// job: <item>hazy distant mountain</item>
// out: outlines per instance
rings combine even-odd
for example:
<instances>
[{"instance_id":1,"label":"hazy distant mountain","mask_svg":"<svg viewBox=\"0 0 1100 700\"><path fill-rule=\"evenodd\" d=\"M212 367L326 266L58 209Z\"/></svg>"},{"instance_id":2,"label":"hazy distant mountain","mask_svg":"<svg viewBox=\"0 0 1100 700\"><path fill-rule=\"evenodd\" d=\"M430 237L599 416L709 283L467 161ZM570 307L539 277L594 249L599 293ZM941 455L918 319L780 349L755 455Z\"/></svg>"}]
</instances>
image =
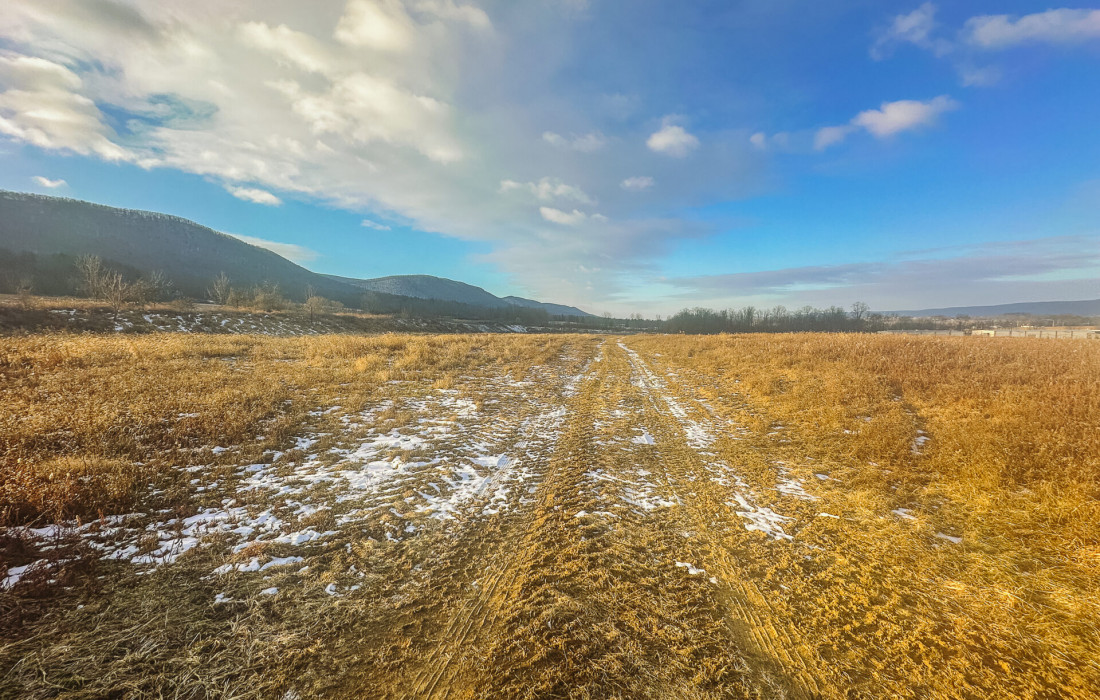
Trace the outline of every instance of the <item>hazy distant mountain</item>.
<instances>
[{"instance_id":1,"label":"hazy distant mountain","mask_svg":"<svg viewBox=\"0 0 1100 700\"><path fill-rule=\"evenodd\" d=\"M504 308L510 306L543 310L552 315L579 316L588 316L592 315L575 307L541 302L514 296L498 297L479 287L449 279L426 275L400 275L369 279L361 279L333 276L328 276L332 279L368 290L390 294L426 299L450 301L492 308Z\"/></svg>"},{"instance_id":2,"label":"hazy distant mountain","mask_svg":"<svg viewBox=\"0 0 1100 700\"><path fill-rule=\"evenodd\" d=\"M499 307L507 305L503 301L481 288L458 281L426 275L405 275L391 276L369 279L360 279L327 275L332 279L361 288L377 292L424 299L432 299L453 301L487 307Z\"/></svg>"},{"instance_id":3,"label":"hazy distant mountain","mask_svg":"<svg viewBox=\"0 0 1100 700\"><path fill-rule=\"evenodd\" d=\"M542 309L553 315L576 316L590 316L592 315L575 307L551 303L542 302L514 296L508 296L500 298L511 305L529 308Z\"/></svg>"},{"instance_id":4,"label":"hazy distant mountain","mask_svg":"<svg viewBox=\"0 0 1100 700\"><path fill-rule=\"evenodd\" d=\"M1100 316L1100 299L1094 300L1038 302L1026 302L984 306L956 307L933 309L899 311L891 312L901 316L920 317L940 316L953 317L962 315L974 317L993 317L1011 314L1025 314L1041 316L1071 315L1084 316Z\"/></svg>"}]
</instances>

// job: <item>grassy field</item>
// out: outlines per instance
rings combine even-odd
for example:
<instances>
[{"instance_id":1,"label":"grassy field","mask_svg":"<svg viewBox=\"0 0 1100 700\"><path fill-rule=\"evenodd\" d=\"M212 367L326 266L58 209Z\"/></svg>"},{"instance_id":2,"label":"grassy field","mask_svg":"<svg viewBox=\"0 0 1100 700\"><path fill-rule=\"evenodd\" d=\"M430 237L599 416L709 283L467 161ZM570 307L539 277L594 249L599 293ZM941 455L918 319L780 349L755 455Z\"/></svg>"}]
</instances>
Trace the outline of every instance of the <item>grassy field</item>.
<instances>
[{"instance_id":1,"label":"grassy field","mask_svg":"<svg viewBox=\"0 0 1100 700\"><path fill-rule=\"evenodd\" d=\"M0 697L384 698L1093 698L1100 690L1100 345L1090 341L847 335L643 336L511 335L265 337L159 333L136 335L34 334L0 339Z\"/></svg>"}]
</instances>

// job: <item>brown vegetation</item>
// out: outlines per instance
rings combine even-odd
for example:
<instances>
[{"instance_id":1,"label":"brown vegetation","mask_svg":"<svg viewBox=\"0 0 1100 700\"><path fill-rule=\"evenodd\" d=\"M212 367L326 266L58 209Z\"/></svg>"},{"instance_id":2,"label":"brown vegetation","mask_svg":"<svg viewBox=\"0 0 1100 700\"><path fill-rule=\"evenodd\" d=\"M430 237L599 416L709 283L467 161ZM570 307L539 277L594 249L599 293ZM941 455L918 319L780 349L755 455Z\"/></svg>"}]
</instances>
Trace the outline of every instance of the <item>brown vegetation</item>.
<instances>
[{"instance_id":1,"label":"brown vegetation","mask_svg":"<svg viewBox=\"0 0 1100 700\"><path fill-rule=\"evenodd\" d=\"M0 696L350 697L641 697L664 698L1093 697L1100 682L1100 344L1084 341L820 335L650 336L604 341L586 336L323 336L311 338L199 335L86 336L51 334L5 339L0 347L0 558L8 568L50 561L0 599ZM26 537L21 527L68 521L103 523L122 513L146 514L139 524L183 517L232 501L253 515L271 511L295 530L329 531L325 538L300 547L267 538L242 545L220 533L173 562L150 570L101 557L76 534L59 543ZM425 436L425 443L364 458L364 473L386 460L396 475L367 498L331 480L296 481L301 471L345 463L362 444L390 434ZM252 463L292 488L286 501L245 485L241 469ZM488 480L444 517L427 506L473 474ZM217 568L297 556L305 562L263 572L212 575ZM509 456L487 468L468 461L474 453Z\"/></svg>"}]
</instances>

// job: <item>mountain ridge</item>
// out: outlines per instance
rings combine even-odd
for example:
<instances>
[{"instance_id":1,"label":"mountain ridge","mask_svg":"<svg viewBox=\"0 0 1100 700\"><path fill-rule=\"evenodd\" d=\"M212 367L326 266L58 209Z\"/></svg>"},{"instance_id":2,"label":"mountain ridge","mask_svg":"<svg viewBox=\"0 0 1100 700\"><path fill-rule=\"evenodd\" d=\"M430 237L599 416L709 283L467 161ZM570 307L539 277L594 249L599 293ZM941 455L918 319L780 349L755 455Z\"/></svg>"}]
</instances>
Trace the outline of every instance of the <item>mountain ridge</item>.
<instances>
[{"instance_id":1,"label":"mountain ridge","mask_svg":"<svg viewBox=\"0 0 1100 700\"><path fill-rule=\"evenodd\" d=\"M1088 300L1055 301L1039 302L1018 302L1005 304L935 308L916 310L903 310L888 312L895 315L918 318L922 317L939 316L953 317L961 315L977 317L997 316L1010 314L1055 315L1100 316L1100 299Z\"/></svg>"},{"instance_id":2,"label":"mountain ridge","mask_svg":"<svg viewBox=\"0 0 1100 700\"><path fill-rule=\"evenodd\" d=\"M362 279L331 275L325 275L335 280L373 291L416 298L456 301L469 304L494 308L513 306L543 310L552 315L589 317L594 315L575 307L538 301L515 296L498 297L480 287L456 280L429 275L417 274L413 275L394 275L376 278Z\"/></svg>"},{"instance_id":3,"label":"mountain ridge","mask_svg":"<svg viewBox=\"0 0 1100 700\"><path fill-rule=\"evenodd\" d=\"M253 287L267 283L278 283L283 293L301 302L311 292L358 308L367 293L371 307L387 311L409 308L431 314L425 299L443 303L437 313L451 311L472 315L481 307L495 314L530 314L530 309L554 315L592 316L578 309L514 297L508 302L476 286L427 275L395 276L366 280L316 273L273 252L183 217L152 211L120 208L72 198L0 190L0 248L13 254L0 261L0 276L6 276L9 288L13 279L27 275L33 267L40 277L35 289L52 294L72 293L74 286L74 259L81 255L96 255L133 277L159 270L167 274L180 292L193 298L205 298L214 279L224 271L234 286ZM421 293L403 294L398 290L409 286L409 280L420 280ZM449 294L430 296L422 290L446 290ZM370 285L381 280L392 284Z\"/></svg>"}]
</instances>

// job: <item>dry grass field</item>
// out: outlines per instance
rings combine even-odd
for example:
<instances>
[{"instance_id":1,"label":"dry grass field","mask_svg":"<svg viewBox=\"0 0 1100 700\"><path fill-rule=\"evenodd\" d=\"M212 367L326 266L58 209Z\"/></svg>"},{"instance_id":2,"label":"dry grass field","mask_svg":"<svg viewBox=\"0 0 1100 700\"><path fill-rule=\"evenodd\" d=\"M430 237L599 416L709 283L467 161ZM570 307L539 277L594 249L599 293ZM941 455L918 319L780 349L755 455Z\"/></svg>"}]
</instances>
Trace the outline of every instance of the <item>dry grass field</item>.
<instances>
[{"instance_id":1,"label":"dry grass field","mask_svg":"<svg viewBox=\"0 0 1100 700\"><path fill-rule=\"evenodd\" d=\"M1100 346L1092 341L845 335L645 336L512 335L272 337L198 334L90 335L45 333L0 338L0 696L10 698L966 698L1095 698L1100 686Z\"/></svg>"}]
</instances>

